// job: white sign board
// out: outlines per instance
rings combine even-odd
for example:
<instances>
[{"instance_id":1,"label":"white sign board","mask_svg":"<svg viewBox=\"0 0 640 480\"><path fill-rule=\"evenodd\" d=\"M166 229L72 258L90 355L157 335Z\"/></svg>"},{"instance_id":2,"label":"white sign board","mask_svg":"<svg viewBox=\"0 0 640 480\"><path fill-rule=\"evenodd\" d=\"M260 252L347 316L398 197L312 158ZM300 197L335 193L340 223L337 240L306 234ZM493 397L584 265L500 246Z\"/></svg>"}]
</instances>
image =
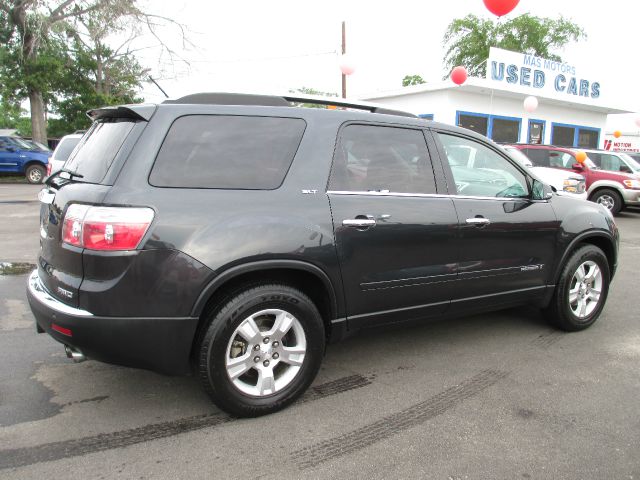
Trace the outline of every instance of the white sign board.
<instances>
[{"instance_id":1,"label":"white sign board","mask_svg":"<svg viewBox=\"0 0 640 480\"><path fill-rule=\"evenodd\" d=\"M597 77L590 76L574 65L567 63L558 62L526 54L509 51L491 47L487 66L487 80L500 83L503 88L509 88L519 92L531 95L538 95L568 100L574 102L594 104L600 102L602 91L602 87Z\"/></svg>"}]
</instances>

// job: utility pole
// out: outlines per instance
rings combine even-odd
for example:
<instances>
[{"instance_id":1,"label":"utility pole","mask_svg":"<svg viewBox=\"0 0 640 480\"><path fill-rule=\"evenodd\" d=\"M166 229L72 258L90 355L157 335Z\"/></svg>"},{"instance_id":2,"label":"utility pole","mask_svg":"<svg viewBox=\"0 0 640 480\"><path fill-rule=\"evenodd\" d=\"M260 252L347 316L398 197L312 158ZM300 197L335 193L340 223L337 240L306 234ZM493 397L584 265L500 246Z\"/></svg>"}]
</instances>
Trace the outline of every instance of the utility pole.
<instances>
[{"instance_id":1,"label":"utility pole","mask_svg":"<svg viewBox=\"0 0 640 480\"><path fill-rule=\"evenodd\" d=\"M342 55L345 55L346 51L346 32L345 21L342 21ZM343 72L342 75L342 98L346 98L346 76Z\"/></svg>"}]
</instances>

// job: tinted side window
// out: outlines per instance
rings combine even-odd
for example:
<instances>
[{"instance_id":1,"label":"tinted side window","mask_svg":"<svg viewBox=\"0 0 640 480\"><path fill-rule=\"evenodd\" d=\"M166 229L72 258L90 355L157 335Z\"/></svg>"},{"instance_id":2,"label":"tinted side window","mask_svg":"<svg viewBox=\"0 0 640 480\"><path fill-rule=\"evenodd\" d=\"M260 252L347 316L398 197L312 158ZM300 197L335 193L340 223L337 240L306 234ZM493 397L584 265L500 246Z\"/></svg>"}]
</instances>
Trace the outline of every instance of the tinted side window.
<instances>
[{"instance_id":1,"label":"tinted side window","mask_svg":"<svg viewBox=\"0 0 640 480\"><path fill-rule=\"evenodd\" d=\"M163 143L152 170L149 181L153 186L168 187L234 189L276 189L281 185L297 150L306 125L302 119L265 117L198 115L180 117L172 125Z\"/></svg>"},{"instance_id":2,"label":"tinted side window","mask_svg":"<svg viewBox=\"0 0 640 480\"><path fill-rule=\"evenodd\" d=\"M400 193L435 193L435 182L431 161L422 131L395 127L364 125L349 125L342 130L338 147L334 159L329 189L340 191L384 191Z\"/></svg>"},{"instance_id":3,"label":"tinted side window","mask_svg":"<svg viewBox=\"0 0 640 480\"><path fill-rule=\"evenodd\" d=\"M612 171L619 171L622 164L621 160L617 156L609 154L597 153L590 152L588 155L591 160L596 164L596 166L603 170Z\"/></svg>"},{"instance_id":4,"label":"tinted side window","mask_svg":"<svg viewBox=\"0 0 640 480\"><path fill-rule=\"evenodd\" d=\"M443 145L454 178L457 194L467 196L496 197L528 197L528 187L525 175L516 168L513 164L493 150L482 144L471 139L439 133L438 135ZM461 161L460 151L465 152L466 161Z\"/></svg>"},{"instance_id":5,"label":"tinted side window","mask_svg":"<svg viewBox=\"0 0 640 480\"><path fill-rule=\"evenodd\" d=\"M549 151L544 149L538 149L530 148L526 150L526 154L532 162L534 166L543 167L550 167Z\"/></svg>"}]
</instances>

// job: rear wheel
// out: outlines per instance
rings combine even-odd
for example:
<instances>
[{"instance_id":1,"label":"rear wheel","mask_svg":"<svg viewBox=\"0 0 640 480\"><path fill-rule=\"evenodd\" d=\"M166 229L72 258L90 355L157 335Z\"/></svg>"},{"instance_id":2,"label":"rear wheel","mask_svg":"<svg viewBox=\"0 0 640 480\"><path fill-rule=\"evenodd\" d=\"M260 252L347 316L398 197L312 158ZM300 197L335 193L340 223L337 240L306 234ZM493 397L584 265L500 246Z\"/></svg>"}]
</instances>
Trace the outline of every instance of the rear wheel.
<instances>
[{"instance_id":1,"label":"rear wheel","mask_svg":"<svg viewBox=\"0 0 640 480\"><path fill-rule=\"evenodd\" d=\"M624 205L623 200L619 193L614 190L610 189L600 189L592 196L590 200L596 203L603 205L615 215L621 211Z\"/></svg>"},{"instance_id":2,"label":"rear wheel","mask_svg":"<svg viewBox=\"0 0 640 480\"><path fill-rule=\"evenodd\" d=\"M45 168L42 165L29 165L26 170L25 175L28 182L34 184L38 184L42 182L45 176L46 172Z\"/></svg>"},{"instance_id":3,"label":"rear wheel","mask_svg":"<svg viewBox=\"0 0 640 480\"><path fill-rule=\"evenodd\" d=\"M217 406L233 415L251 417L272 413L285 407L297 399L309 386L317 374L324 350L324 327L320 314L311 300L300 291L285 285L269 284L250 288L235 295L220 309L211 314L209 324L200 345L198 370L202 385Z\"/></svg>"},{"instance_id":4,"label":"rear wheel","mask_svg":"<svg viewBox=\"0 0 640 480\"><path fill-rule=\"evenodd\" d=\"M576 250L569 258L564 267L554 293L552 301L546 312L552 322L562 329L568 331L579 331L587 328L595 322L603 310L608 292L610 277L610 272L607 259L603 252L598 247L591 245L585 245Z\"/></svg>"}]
</instances>

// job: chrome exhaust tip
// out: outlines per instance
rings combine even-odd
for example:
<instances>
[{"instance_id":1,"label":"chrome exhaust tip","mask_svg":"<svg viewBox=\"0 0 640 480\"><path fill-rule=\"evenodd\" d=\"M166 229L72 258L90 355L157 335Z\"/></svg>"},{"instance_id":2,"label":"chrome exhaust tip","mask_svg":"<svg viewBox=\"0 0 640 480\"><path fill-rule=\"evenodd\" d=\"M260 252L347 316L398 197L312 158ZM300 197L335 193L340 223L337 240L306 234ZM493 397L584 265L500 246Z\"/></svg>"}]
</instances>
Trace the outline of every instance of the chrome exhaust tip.
<instances>
[{"instance_id":1,"label":"chrome exhaust tip","mask_svg":"<svg viewBox=\"0 0 640 480\"><path fill-rule=\"evenodd\" d=\"M78 350L74 349L74 348L67 345L64 346L66 356L74 361L74 363L80 363L86 360L86 358L84 354Z\"/></svg>"}]
</instances>

